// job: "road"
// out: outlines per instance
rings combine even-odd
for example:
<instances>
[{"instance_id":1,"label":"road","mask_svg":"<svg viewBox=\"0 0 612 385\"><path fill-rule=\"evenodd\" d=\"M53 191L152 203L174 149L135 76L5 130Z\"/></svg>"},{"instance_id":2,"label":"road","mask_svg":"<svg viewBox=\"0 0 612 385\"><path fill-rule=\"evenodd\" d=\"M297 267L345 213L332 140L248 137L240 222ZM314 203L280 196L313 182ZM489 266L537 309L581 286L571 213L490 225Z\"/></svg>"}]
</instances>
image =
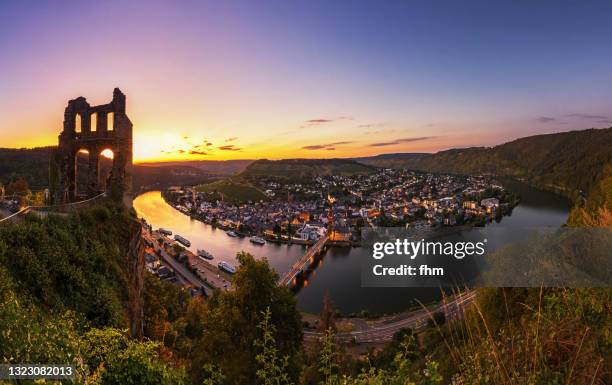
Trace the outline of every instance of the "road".
<instances>
[{"instance_id":1,"label":"road","mask_svg":"<svg viewBox=\"0 0 612 385\"><path fill-rule=\"evenodd\" d=\"M405 328L410 328L417 331L425 328L433 313L444 312L447 322L463 317L464 310L476 299L476 292L472 290L461 293L442 303L427 308L374 321L359 320L363 322L351 322L359 328L350 332L340 332L336 334L336 338L343 342L366 343L382 343L391 341L395 333ZM163 260L179 274L184 280L197 287L202 287L206 284L182 264L175 259L162 247L157 246L156 249ZM304 329L304 337L305 341L313 341L322 337L323 333L315 329ZM161 235L156 233L150 234L146 230L142 232L153 244L157 245L157 238ZM302 258L294 267L305 262ZM173 244L172 240L164 237L168 243ZM214 279L221 279L216 275L211 282L216 283ZM197 262L202 262L196 257L191 255ZM209 268L208 274L212 273Z\"/></svg>"},{"instance_id":2,"label":"road","mask_svg":"<svg viewBox=\"0 0 612 385\"><path fill-rule=\"evenodd\" d=\"M462 317L464 309L473 302L476 297L476 291L468 291L457 296L443 304L436 305L426 309L404 314L391 320L387 319L370 324L365 323L361 330L346 332L340 332L336 334L336 338L343 342L368 343L377 343L388 342L392 339L394 334L404 328L410 328L414 330L419 330L425 327L432 314L443 311L448 321ZM324 334L320 331L311 329L304 329L304 339L307 341L312 341L319 338Z\"/></svg>"},{"instance_id":3,"label":"road","mask_svg":"<svg viewBox=\"0 0 612 385\"><path fill-rule=\"evenodd\" d=\"M160 247L157 240L161 237L167 244L172 245L177 242L155 231L150 234L146 228L143 228L143 236L153 244L163 260L186 280L193 285L202 286L207 282L222 290L230 290L231 284L225 273L221 272L216 266L202 260L188 250L184 251L187 256L189 264L193 266L199 271L196 275L184 265L171 256L163 247ZM207 289L210 286L206 285ZM176 267L180 267L180 270Z\"/></svg>"},{"instance_id":4,"label":"road","mask_svg":"<svg viewBox=\"0 0 612 385\"><path fill-rule=\"evenodd\" d=\"M197 288L204 287L205 283L197 277L183 265L170 255L164 248L159 246L156 241L151 237L147 237L152 243L156 245L155 249L165 263L170 266L173 270L189 283ZM143 230L143 234L146 234L146 230Z\"/></svg>"},{"instance_id":5,"label":"road","mask_svg":"<svg viewBox=\"0 0 612 385\"><path fill-rule=\"evenodd\" d=\"M222 290L230 290L232 286L231 281L231 277L226 273L221 271L218 267L207 261L203 260L189 251L186 252L189 262L189 264L193 266L197 269L199 277L206 280L209 283Z\"/></svg>"}]
</instances>

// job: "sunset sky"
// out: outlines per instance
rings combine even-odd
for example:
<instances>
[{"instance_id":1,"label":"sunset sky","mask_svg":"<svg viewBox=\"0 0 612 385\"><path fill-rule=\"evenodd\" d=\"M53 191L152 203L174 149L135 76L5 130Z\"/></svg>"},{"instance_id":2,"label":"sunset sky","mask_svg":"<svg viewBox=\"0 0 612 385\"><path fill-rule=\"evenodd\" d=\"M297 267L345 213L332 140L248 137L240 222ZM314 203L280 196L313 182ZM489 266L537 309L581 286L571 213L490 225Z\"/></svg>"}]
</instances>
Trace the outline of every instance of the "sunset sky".
<instances>
[{"instance_id":1,"label":"sunset sky","mask_svg":"<svg viewBox=\"0 0 612 385\"><path fill-rule=\"evenodd\" d=\"M135 157L137 161L171 159L215 159L361 156L395 152L429 152L455 147L491 145L528 135L612 125L612 2L608 1L557 1L343 1L215 1L96 1L0 2L0 147L28 147L56 144L61 127L66 100L84 95L91 104L108 103L116 86L127 95L127 112L134 125Z\"/></svg>"}]
</instances>

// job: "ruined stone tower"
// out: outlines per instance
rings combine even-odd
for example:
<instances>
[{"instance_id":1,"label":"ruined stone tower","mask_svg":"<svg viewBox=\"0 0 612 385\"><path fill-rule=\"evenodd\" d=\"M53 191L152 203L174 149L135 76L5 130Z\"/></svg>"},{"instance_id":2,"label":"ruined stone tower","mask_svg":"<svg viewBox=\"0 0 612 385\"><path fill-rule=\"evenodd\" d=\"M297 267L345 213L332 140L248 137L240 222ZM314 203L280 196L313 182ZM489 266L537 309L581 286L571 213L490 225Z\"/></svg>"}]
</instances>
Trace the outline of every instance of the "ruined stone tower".
<instances>
[{"instance_id":1,"label":"ruined stone tower","mask_svg":"<svg viewBox=\"0 0 612 385\"><path fill-rule=\"evenodd\" d=\"M119 89L115 87L112 101L106 105L90 106L83 96L69 101L64 114L63 130L59 136L59 145L50 168L50 182L54 204L73 202L77 199L77 153L85 149L88 153L89 165L87 175L87 191L78 193L90 197L98 195L105 189L110 197L131 206L132 142L132 123L125 113L126 107L126 97ZM108 149L113 152L113 164L106 183L100 180L100 169L99 160L101 152ZM96 121L95 128L91 125L92 119ZM109 119L112 119L112 125L109 125Z\"/></svg>"}]
</instances>

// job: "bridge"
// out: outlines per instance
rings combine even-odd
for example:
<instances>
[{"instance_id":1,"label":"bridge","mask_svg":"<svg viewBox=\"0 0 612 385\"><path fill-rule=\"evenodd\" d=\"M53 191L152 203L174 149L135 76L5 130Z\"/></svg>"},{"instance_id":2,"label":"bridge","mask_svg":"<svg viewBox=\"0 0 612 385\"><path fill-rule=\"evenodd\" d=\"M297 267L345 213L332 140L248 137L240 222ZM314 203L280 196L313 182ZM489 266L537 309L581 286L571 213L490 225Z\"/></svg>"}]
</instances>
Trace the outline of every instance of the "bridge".
<instances>
[{"instance_id":1,"label":"bridge","mask_svg":"<svg viewBox=\"0 0 612 385\"><path fill-rule=\"evenodd\" d=\"M292 286L294 280L298 275L311 266L314 262L316 257L320 254L329 238L329 236L325 235L318 240L315 244L310 247L300 260L295 263L292 267L279 281L279 285Z\"/></svg>"},{"instance_id":2,"label":"bridge","mask_svg":"<svg viewBox=\"0 0 612 385\"><path fill-rule=\"evenodd\" d=\"M15 213L4 218L0 219L0 226L2 226L16 223L23 219L29 212L37 215L40 217L45 217L50 213L65 214L89 207L96 204L107 196L107 192L104 192L86 200L75 202L55 205L41 206L25 206Z\"/></svg>"}]
</instances>

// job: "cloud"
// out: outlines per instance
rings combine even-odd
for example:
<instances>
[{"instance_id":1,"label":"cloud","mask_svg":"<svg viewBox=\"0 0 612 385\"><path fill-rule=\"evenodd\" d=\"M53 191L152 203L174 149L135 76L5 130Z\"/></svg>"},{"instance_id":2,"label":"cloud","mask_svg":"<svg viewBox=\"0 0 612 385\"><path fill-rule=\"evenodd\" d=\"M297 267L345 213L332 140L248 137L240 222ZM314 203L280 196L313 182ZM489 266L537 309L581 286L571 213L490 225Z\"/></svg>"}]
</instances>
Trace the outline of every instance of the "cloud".
<instances>
[{"instance_id":1,"label":"cloud","mask_svg":"<svg viewBox=\"0 0 612 385\"><path fill-rule=\"evenodd\" d=\"M334 146L343 145L349 144L353 142L350 141L338 141L340 142L335 142L326 144L310 145L302 147L302 149L309 150L319 150L323 149L328 150L335 150Z\"/></svg>"},{"instance_id":2,"label":"cloud","mask_svg":"<svg viewBox=\"0 0 612 385\"><path fill-rule=\"evenodd\" d=\"M547 123L551 122L556 121L556 119L552 117L542 116L537 118L536 117L536 121L538 121L540 123Z\"/></svg>"},{"instance_id":3,"label":"cloud","mask_svg":"<svg viewBox=\"0 0 612 385\"><path fill-rule=\"evenodd\" d=\"M399 144L399 142L395 141L391 142L385 142L373 143L368 146L373 147L379 147L392 145L397 144Z\"/></svg>"},{"instance_id":4,"label":"cloud","mask_svg":"<svg viewBox=\"0 0 612 385\"><path fill-rule=\"evenodd\" d=\"M402 143L407 143L421 141L429 140L430 139L435 138L435 136L427 136L425 137L406 138L398 139L388 142L383 142L373 143L368 146L372 147L380 147L385 146L394 145Z\"/></svg>"},{"instance_id":5,"label":"cloud","mask_svg":"<svg viewBox=\"0 0 612 385\"><path fill-rule=\"evenodd\" d=\"M180 154L186 153L185 152L187 151L180 149L176 151Z\"/></svg>"},{"instance_id":6,"label":"cloud","mask_svg":"<svg viewBox=\"0 0 612 385\"><path fill-rule=\"evenodd\" d=\"M232 142L240 138L236 137L231 137L226 139L225 138L225 142Z\"/></svg>"},{"instance_id":7,"label":"cloud","mask_svg":"<svg viewBox=\"0 0 612 385\"><path fill-rule=\"evenodd\" d=\"M345 120L353 120L353 118L348 116L338 116L340 117L332 118L318 118L310 119L305 121L304 125L301 126L301 128L312 126L321 125L338 121Z\"/></svg>"},{"instance_id":8,"label":"cloud","mask_svg":"<svg viewBox=\"0 0 612 385\"><path fill-rule=\"evenodd\" d=\"M233 145L225 145L223 146L219 146L218 149L225 151L239 151L243 149L236 147Z\"/></svg>"},{"instance_id":9,"label":"cloud","mask_svg":"<svg viewBox=\"0 0 612 385\"><path fill-rule=\"evenodd\" d=\"M209 147L213 145L212 144L211 142L205 139L199 144L192 144L189 150L189 154L196 155L208 155L208 152L205 152L211 148Z\"/></svg>"},{"instance_id":10,"label":"cloud","mask_svg":"<svg viewBox=\"0 0 612 385\"><path fill-rule=\"evenodd\" d=\"M310 146L306 146L302 147L302 149L309 150L317 150L326 148L326 146L324 145L308 145Z\"/></svg>"},{"instance_id":11,"label":"cloud","mask_svg":"<svg viewBox=\"0 0 612 385\"><path fill-rule=\"evenodd\" d=\"M336 142L328 144L327 146L342 145L350 144L353 142L349 141L339 141L341 142Z\"/></svg>"},{"instance_id":12,"label":"cloud","mask_svg":"<svg viewBox=\"0 0 612 385\"><path fill-rule=\"evenodd\" d=\"M593 114L581 113L572 113L563 115L561 117L570 118L584 120L595 121L600 124L612 124L612 120L609 116ZM569 124L563 121L559 118L547 116L542 116L535 119L537 122L545 124L553 122L557 124Z\"/></svg>"},{"instance_id":13,"label":"cloud","mask_svg":"<svg viewBox=\"0 0 612 385\"><path fill-rule=\"evenodd\" d=\"M311 119L306 121L305 123L310 124L320 124L332 122L335 120L331 119L326 119L321 118L317 119Z\"/></svg>"},{"instance_id":14,"label":"cloud","mask_svg":"<svg viewBox=\"0 0 612 385\"><path fill-rule=\"evenodd\" d=\"M194 148L198 148L209 147L213 145L210 141L206 140L203 140L201 144L193 145L191 146Z\"/></svg>"},{"instance_id":15,"label":"cloud","mask_svg":"<svg viewBox=\"0 0 612 385\"><path fill-rule=\"evenodd\" d=\"M369 123L365 124L361 124L356 127L358 128L368 128L381 127L385 125L384 123Z\"/></svg>"},{"instance_id":16,"label":"cloud","mask_svg":"<svg viewBox=\"0 0 612 385\"><path fill-rule=\"evenodd\" d=\"M611 117L600 115L589 114L581 113L571 113L573 114L568 114L565 116L569 117L581 119L594 120L605 120L609 121Z\"/></svg>"}]
</instances>

